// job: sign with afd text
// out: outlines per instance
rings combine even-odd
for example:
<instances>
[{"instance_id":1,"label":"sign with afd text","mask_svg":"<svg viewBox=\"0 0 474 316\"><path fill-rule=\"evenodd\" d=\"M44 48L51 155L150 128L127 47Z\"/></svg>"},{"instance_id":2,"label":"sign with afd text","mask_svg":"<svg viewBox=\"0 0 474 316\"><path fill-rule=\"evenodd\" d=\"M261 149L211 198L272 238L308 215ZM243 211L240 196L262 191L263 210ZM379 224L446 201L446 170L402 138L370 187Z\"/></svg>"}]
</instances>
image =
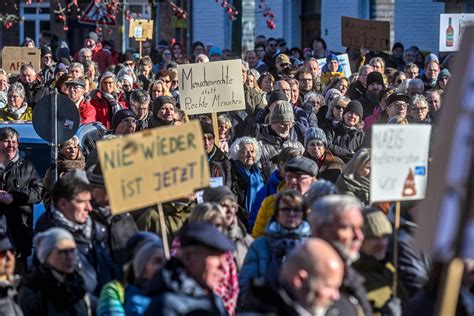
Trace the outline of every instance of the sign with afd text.
<instances>
[{"instance_id":1,"label":"sign with afd text","mask_svg":"<svg viewBox=\"0 0 474 316\"><path fill-rule=\"evenodd\" d=\"M181 109L185 110L187 114L197 114L232 111L245 109L245 98L243 88L242 68L241 60L231 60L227 61L221 61L204 63L186 64L178 65L179 86Z\"/></svg>"},{"instance_id":2,"label":"sign with afd text","mask_svg":"<svg viewBox=\"0 0 474 316\"><path fill-rule=\"evenodd\" d=\"M463 14L465 13L457 14L450 13L448 14L440 14L440 26L439 47L439 51L444 52L449 52L458 51L465 31L467 27L474 24L474 14Z\"/></svg>"},{"instance_id":3,"label":"sign with afd text","mask_svg":"<svg viewBox=\"0 0 474 316\"><path fill-rule=\"evenodd\" d=\"M32 65L36 72L40 72L41 59L40 61L41 55L40 49L36 48L26 47L4 47L2 51L2 67L7 73L12 74L20 74L20 69L23 64L28 64Z\"/></svg>"},{"instance_id":4,"label":"sign with afd text","mask_svg":"<svg viewBox=\"0 0 474 316\"><path fill-rule=\"evenodd\" d=\"M428 170L428 156L430 141L431 125L425 124L400 125L386 124L377 124L372 126L371 155L370 196L371 202L394 201L414 200L423 199L425 195Z\"/></svg>"},{"instance_id":5,"label":"sign with afd text","mask_svg":"<svg viewBox=\"0 0 474 316\"><path fill-rule=\"evenodd\" d=\"M341 34L342 46L347 47L355 48L357 49L363 47L374 50L381 51L391 51L390 42L390 22L384 21L367 20L341 16Z\"/></svg>"},{"instance_id":6,"label":"sign with afd text","mask_svg":"<svg viewBox=\"0 0 474 316\"><path fill-rule=\"evenodd\" d=\"M112 213L116 214L130 211L155 204L175 200L191 193L196 189L209 186L209 172L207 156L204 150L202 132L198 121L191 121L190 123L178 126L149 129L114 139L101 141L97 143L99 158L104 177L106 188L109 195Z\"/></svg>"}]
</instances>

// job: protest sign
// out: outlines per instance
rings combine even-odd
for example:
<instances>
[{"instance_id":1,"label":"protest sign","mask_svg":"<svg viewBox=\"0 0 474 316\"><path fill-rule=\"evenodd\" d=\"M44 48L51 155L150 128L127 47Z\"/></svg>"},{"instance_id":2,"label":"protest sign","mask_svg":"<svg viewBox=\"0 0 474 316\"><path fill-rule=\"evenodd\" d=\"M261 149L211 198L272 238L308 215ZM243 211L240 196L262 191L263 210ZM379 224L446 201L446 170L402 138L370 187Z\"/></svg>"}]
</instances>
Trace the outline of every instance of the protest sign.
<instances>
[{"instance_id":1,"label":"protest sign","mask_svg":"<svg viewBox=\"0 0 474 316\"><path fill-rule=\"evenodd\" d=\"M392 201L416 200L424 198L426 189L428 166L428 155L430 140L431 126L422 124L416 125L407 125L377 124L372 126L372 142L370 194L371 202Z\"/></svg>"},{"instance_id":2,"label":"protest sign","mask_svg":"<svg viewBox=\"0 0 474 316\"><path fill-rule=\"evenodd\" d=\"M36 48L26 47L4 47L2 51L2 68L11 74L19 74L21 66L24 64L28 64L32 65L36 72L39 72L41 67L41 54L40 49Z\"/></svg>"},{"instance_id":3,"label":"protest sign","mask_svg":"<svg viewBox=\"0 0 474 316\"><path fill-rule=\"evenodd\" d=\"M386 21L380 21L359 19L343 16L341 18L341 34L342 46L347 47L355 48L366 47L364 48L380 51L391 51L390 42L390 22Z\"/></svg>"},{"instance_id":4,"label":"protest sign","mask_svg":"<svg viewBox=\"0 0 474 316\"><path fill-rule=\"evenodd\" d=\"M344 75L347 79L352 74L348 56L347 54L340 54L342 55L337 55L337 58L339 63L343 69L344 71ZM324 58L317 60L319 67L320 72L322 68L326 63L326 59Z\"/></svg>"},{"instance_id":5,"label":"protest sign","mask_svg":"<svg viewBox=\"0 0 474 316\"><path fill-rule=\"evenodd\" d=\"M198 114L233 111L245 109L245 98L243 88L242 67L241 60L230 60L226 61L222 61L203 63L178 65L179 88L181 104L181 108L185 110L187 114Z\"/></svg>"},{"instance_id":6,"label":"protest sign","mask_svg":"<svg viewBox=\"0 0 474 316\"><path fill-rule=\"evenodd\" d=\"M113 214L125 212L144 207L177 199L191 193L196 189L209 186L209 174L207 156L204 150L202 132L198 121L193 121L184 125L151 129L110 140L99 141L97 145L99 157Z\"/></svg>"},{"instance_id":7,"label":"protest sign","mask_svg":"<svg viewBox=\"0 0 474 316\"><path fill-rule=\"evenodd\" d=\"M135 38L135 40L139 41L143 41L147 39L152 39L153 37L153 20L135 19L131 19L130 22L129 33L129 37Z\"/></svg>"},{"instance_id":8,"label":"protest sign","mask_svg":"<svg viewBox=\"0 0 474 316\"><path fill-rule=\"evenodd\" d=\"M440 24L439 47L439 51L446 52L450 52L458 50L466 28L470 25L474 25L474 14L453 14L440 14Z\"/></svg>"}]
</instances>

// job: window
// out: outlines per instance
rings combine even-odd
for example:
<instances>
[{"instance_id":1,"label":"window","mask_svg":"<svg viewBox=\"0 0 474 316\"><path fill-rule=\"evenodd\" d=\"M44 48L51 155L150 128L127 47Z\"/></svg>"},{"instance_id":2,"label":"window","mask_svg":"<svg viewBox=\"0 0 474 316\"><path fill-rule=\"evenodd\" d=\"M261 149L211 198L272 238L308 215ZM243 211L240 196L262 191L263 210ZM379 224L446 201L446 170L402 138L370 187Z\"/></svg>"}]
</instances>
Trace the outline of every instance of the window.
<instances>
[{"instance_id":1,"label":"window","mask_svg":"<svg viewBox=\"0 0 474 316\"><path fill-rule=\"evenodd\" d=\"M19 45L21 45L25 39L25 37L29 37L33 39L37 47L39 47L40 33L41 31L50 29L50 3L46 1L42 3L38 3L34 2L31 4L20 3L20 14L24 19L20 24Z\"/></svg>"}]
</instances>

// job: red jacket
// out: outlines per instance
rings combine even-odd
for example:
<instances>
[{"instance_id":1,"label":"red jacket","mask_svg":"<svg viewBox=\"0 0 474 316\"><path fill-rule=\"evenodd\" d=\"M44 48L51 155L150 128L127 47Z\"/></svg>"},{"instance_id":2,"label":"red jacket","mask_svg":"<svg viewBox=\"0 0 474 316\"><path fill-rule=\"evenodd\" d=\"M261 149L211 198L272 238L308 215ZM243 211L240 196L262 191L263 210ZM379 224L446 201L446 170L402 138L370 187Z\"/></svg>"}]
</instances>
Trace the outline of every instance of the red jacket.
<instances>
[{"instance_id":1,"label":"red jacket","mask_svg":"<svg viewBox=\"0 0 474 316\"><path fill-rule=\"evenodd\" d=\"M111 106L107 100L103 96L101 90L95 89L90 94L91 98L90 101L91 105L95 108L96 114L96 121L101 122L107 129L111 129L111 123L113 114ZM128 108L122 98L122 95L120 94L117 99L122 108Z\"/></svg>"},{"instance_id":2,"label":"red jacket","mask_svg":"<svg viewBox=\"0 0 474 316\"><path fill-rule=\"evenodd\" d=\"M84 97L80 102L79 106L80 120L80 124L85 124L93 122L96 122L96 110L94 106L87 100Z\"/></svg>"}]
</instances>

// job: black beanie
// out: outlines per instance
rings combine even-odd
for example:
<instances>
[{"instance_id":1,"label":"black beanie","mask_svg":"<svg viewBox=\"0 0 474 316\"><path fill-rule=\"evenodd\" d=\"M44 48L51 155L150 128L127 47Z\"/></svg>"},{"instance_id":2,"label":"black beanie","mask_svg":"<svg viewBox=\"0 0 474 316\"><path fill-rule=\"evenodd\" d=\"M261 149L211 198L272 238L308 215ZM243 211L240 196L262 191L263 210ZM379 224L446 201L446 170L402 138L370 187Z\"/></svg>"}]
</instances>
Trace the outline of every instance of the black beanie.
<instances>
[{"instance_id":1,"label":"black beanie","mask_svg":"<svg viewBox=\"0 0 474 316\"><path fill-rule=\"evenodd\" d=\"M289 101L285 93L286 92L284 92L280 90L274 90L270 95L268 103L269 106L275 102L278 101Z\"/></svg>"},{"instance_id":2,"label":"black beanie","mask_svg":"<svg viewBox=\"0 0 474 316\"><path fill-rule=\"evenodd\" d=\"M354 112L358 114L361 120L362 120L363 116L363 108L362 104L358 101L357 100L353 100L348 103L344 110L344 114L351 111L352 112Z\"/></svg>"},{"instance_id":3,"label":"black beanie","mask_svg":"<svg viewBox=\"0 0 474 316\"><path fill-rule=\"evenodd\" d=\"M214 135L214 131L212 125L203 121L200 122L202 131L203 134L210 134Z\"/></svg>"},{"instance_id":4,"label":"black beanie","mask_svg":"<svg viewBox=\"0 0 474 316\"><path fill-rule=\"evenodd\" d=\"M392 51L396 49L397 48L402 48L400 49L404 50L404 47L402 43L398 42L397 42L393 45L392 50Z\"/></svg>"},{"instance_id":5,"label":"black beanie","mask_svg":"<svg viewBox=\"0 0 474 316\"><path fill-rule=\"evenodd\" d=\"M50 47L48 46L42 46L41 49L41 57L43 57L48 54L51 54L52 56L52 51Z\"/></svg>"},{"instance_id":6,"label":"black beanie","mask_svg":"<svg viewBox=\"0 0 474 316\"><path fill-rule=\"evenodd\" d=\"M111 126L112 127L112 131L115 131L118 126L122 120L123 120L130 117L137 119L137 118L136 114L132 111L128 109L122 109L118 111L113 115Z\"/></svg>"},{"instance_id":7,"label":"black beanie","mask_svg":"<svg viewBox=\"0 0 474 316\"><path fill-rule=\"evenodd\" d=\"M156 115L157 113L163 105L167 103L171 103L173 106L174 107L176 106L176 102L174 98L170 96L159 96L158 98L154 100L152 108L153 115L157 116Z\"/></svg>"},{"instance_id":8,"label":"black beanie","mask_svg":"<svg viewBox=\"0 0 474 316\"><path fill-rule=\"evenodd\" d=\"M383 86L384 86L384 82L382 74L376 71L374 71L370 73L369 74L367 77L367 87L372 83L378 83Z\"/></svg>"}]
</instances>

